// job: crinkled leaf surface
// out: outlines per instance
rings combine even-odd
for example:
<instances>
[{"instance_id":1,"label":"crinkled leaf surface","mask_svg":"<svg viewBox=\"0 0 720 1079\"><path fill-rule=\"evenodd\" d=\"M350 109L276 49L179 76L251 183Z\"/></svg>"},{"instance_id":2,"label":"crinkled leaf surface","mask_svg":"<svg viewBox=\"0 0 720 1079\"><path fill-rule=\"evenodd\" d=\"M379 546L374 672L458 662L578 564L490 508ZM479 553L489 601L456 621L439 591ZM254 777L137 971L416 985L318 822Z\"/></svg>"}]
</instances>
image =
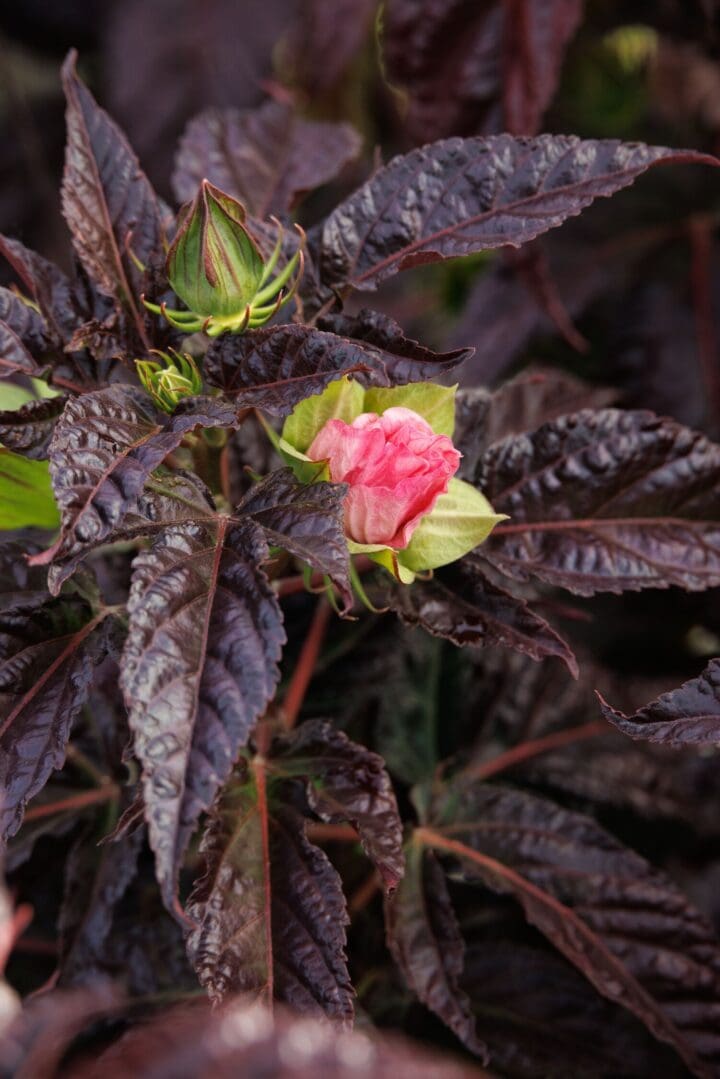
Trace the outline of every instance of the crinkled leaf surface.
<instances>
[{"instance_id":1,"label":"crinkled leaf surface","mask_svg":"<svg viewBox=\"0 0 720 1079\"><path fill-rule=\"evenodd\" d=\"M467 1048L487 1060L487 1048L477 1035L471 1004L460 983L464 965L464 944L448 892L445 876L433 853L424 850L420 844L412 843L408 845L406 874L397 891L385 904L385 921L388 946L408 984L422 1002L445 1022Z\"/></svg>"},{"instance_id":2,"label":"crinkled leaf surface","mask_svg":"<svg viewBox=\"0 0 720 1079\"><path fill-rule=\"evenodd\" d=\"M303 194L334 178L344 165L358 155L361 147L361 138L349 124L330 124L304 120L285 104L270 100L255 110L210 110L191 120L180 142L173 177L173 188L180 203L193 199L203 178L242 202L250 213L262 218L270 214L284 214L291 210Z\"/></svg>"},{"instance_id":3,"label":"crinkled leaf surface","mask_svg":"<svg viewBox=\"0 0 720 1079\"><path fill-rule=\"evenodd\" d=\"M693 591L720 585L720 447L685 427L647 412L607 409L575 413L546 424L530 435L508 438L489 448L474 475L477 487L490 499L496 511L508 513L510 520L499 525L482 549L482 554L505 573L520 580L536 577L583 595L677 585Z\"/></svg>"},{"instance_id":4,"label":"crinkled leaf surface","mask_svg":"<svg viewBox=\"0 0 720 1079\"><path fill-rule=\"evenodd\" d=\"M602 715L631 738L664 744L675 747L716 745L720 743L720 660L713 658L700 676L686 682L678 688L662 695L633 714L627 715L611 707L607 702L600 698Z\"/></svg>"},{"instance_id":5,"label":"crinkled leaf surface","mask_svg":"<svg viewBox=\"0 0 720 1079\"><path fill-rule=\"evenodd\" d=\"M471 354L467 349L443 354L435 353L404 337L398 325L386 316L367 311L354 318L342 316L324 321L325 330L298 325L286 325L259 330L239 337L226 335L213 344L206 357L204 370L207 382L237 396L237 407L256 407L284 417L304 398L321 393L329 383L351 372L363 381L386 386L430 379L452 370Z\"/></svg>"},{"instance_id":6,"label":"crinkled leaf surface","mask_svg":"<svg viewBox=\"0 0 720 1079\"><path fill-rule=\"evenodd\" d=\"M285 637L278 602L259 564L269 555L260 527L247 518L235 522L219 515L213 521L169 526L155 541L152 549L136 556L129 604L129 630L121 665L121 685L128 708L135 754L140 762L150 842L155 853L157 873L167 906L173 907L180 863L201 811L207 809L230 772L238 752L274 693L279 674L277 664Z\"/></svg>"},{"instance_id":7,"label":"crinkled leaf surface","mask_svg":"<svg viewBox=\"0 0 720 1079\"><path fill-rule=\"evenodd\" d=\"M518 247L582 211L598 197L610 195L627 186L651 166L663 162L700 162L717 165L716 159L693 151L680 151L615 140L583 140L573 136L549 135L527 138L499 135L486 138L451 138L433 143L392 160L330 214L323 227L320 263L321 280L330 286L371 289L396 272L431 262L507 245Z\"/></svg>"},{"instance_id":8,"label":"crinkled leaf surface","mask_svg":"<svg viewBox=\"0 0 720 1079\"><path fill-rule=\"evenodd\" d=\"M307 485L298 481L289 468L275 471L250 489L236 511L238 515L251 517L261 528L269 545L283 548L330 578L339 590L347 606L352 606L352 592L349 579L349 555L344 530L343 505L346 489L342 484L318 483Z\"/></svg>"},{"instance_id":9,"label":"crinkled leaf surface","mask_svg":"<svg viewBox=\"0 0 720 1079\"><path fill-rule=\"evenodd\" d=\"M710 925L668 878L651 868L641 857L619 843L591 819L524 792L475 783L462 790L450 789L436 801L433 814L437 829L421 830L416 837L459 860L464 876L502 894L512 895L521 905L527 917L603 994L635 1014L657 1038L673 1046L694 1075L708 1078L716 1073L720 1051L717 1020L720 1013L720 946Z\"/></svg>"},{"instance_id":10,"label":"crinkled leaf surface","mask_svg":"<svg viewBox=\"0 0 720 1079\"><path fill-rule=\"evenodd\" d=\"M389 585L386 601L397 612L406 624L421 627L428 633L451 640L456 645L482 647L499 644L525 654L536 660L556 656L564 662L572 674L577 676L577 663L569 646L545 620L531 609L527 602L493 583L482 573L482 565L470 557L436 572L430 581L415 581L412 587Z\"/></svg>"},{"instance_id":11,"label":"crinkled leaf surface","mask_svg":"<svg viewBox=\"0 0 720 1079\"><path fill-rule=\"evenodd\" d=\"M320 720L309 720L293 731L276 739L272 748L273 767L281 770L283 774L303 776L306 780L308 801L315 813L328 823L351 822L357 829L365 851L375 864L387 889L392 892L404 874L404 857L402 847L402 825L393 788L382 757L353 741L331 724Z\"/></svg>"},{"instance_id":12,"label":"crinkled leaf surface","mask_svg":"<svg viewBox=\"0 0 720 1079\"><path fill-rule=\"evenodd\" d=\"M347 917L340 879L323 851L306 839L303 820L289 805L268 798L261 764L242 767L219 799L201 844L204 875L197 881L186 910L198 925L188 938L189 951L201 982L216 1003L232 992L248 992L269 1004L275 999L282 1000L300 1012L330 1017L347 1025L353 1018L352 990L344 954Z\"/></svg>"},{"instance_id":13,"label":"crinkled leaf surface","mask_svg":"<svg viewBox=\"0 0 720 1079\"><path fill-rule=\"evenodd\" d=\"M126 512L134 506L149 475L194 427L235 426L235 409L220 399L191 398L172 417L157 411L148 396L138 388L126 385L114 385L70 401L55 429L49 451L53 487L62 515L62 533L52 548L37 557L37 563L45 563L54 558L67 558L106 539L122 521Z\"/></svg>"}]
</instances>

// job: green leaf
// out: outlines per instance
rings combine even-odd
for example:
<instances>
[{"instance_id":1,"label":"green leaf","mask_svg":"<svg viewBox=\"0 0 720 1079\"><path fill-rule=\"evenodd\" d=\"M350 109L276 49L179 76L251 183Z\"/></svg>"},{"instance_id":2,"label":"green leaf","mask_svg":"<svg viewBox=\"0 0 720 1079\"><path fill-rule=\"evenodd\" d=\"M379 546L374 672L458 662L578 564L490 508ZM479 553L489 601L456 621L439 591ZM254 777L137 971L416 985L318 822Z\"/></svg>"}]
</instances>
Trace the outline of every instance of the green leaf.
<instances>
[{"instance_id":1,"label":"green leaf","mask_svg":"<svg viewBox=\"0 0 720 1079\"><path fill-rule=\"evenodd\" d=\"M368 411L363 402L365 391L361 384L347 376L329 384L325 390L320 394L309 397L299 403L285 422L282 433L283 440L296 450L305 453L322 427L331 419L339 419L349 424L364 411Z\"/></svg>"},{"instance_id":2,"label":"green leaf","mask_svg":"<svg viewBox=\"0 0 720 1079\"><path fill-rule=\"evenodd\" d=\"M53 494L49 474L48 462L29 460L0 446L0 530L11 530L32 526L53 530L59 526L60 518Z\"/></svg>"},{"instance_id":3,"label":"green leaf","mask_svg":"<svg viewBox=\"0 0 720 1079\"><path fill-rule=\"evenodd\" d=\"M15 411L32 399L32 394L22 387L9 382L4 382L0 384L0 411Z\"/></svg>"},{"instance_id":4,"label":"green leaf","mask_svg":"<svg viewBox=\"0 0 720 1079\"><path fill-rule=\"evenodd\" d=\"M391 407L403 407L413 410L426 420L436 434L442 434L452 437L455 424L455 397L458 385L447 387L431 383L416 383L403 386L388 388L373 387L366 392L363 407L363 411L381 414Z\"/></svg>"},{"instance_id":5,"label":"green leaf","mask_svg":"<svg viewBox=\"0 0 720 1079\"><path fill-rule=\"evenodd\" d=\"M415 572L436 568L455 561L484 541L498 522L507 519L507 515L495 514L491 505L480 492L464 481L454 478L450 480L447 493L440 496L432 512L422 519L406 548L398 552L398 561L405 568Z\"/></svg>"}]
</instances>

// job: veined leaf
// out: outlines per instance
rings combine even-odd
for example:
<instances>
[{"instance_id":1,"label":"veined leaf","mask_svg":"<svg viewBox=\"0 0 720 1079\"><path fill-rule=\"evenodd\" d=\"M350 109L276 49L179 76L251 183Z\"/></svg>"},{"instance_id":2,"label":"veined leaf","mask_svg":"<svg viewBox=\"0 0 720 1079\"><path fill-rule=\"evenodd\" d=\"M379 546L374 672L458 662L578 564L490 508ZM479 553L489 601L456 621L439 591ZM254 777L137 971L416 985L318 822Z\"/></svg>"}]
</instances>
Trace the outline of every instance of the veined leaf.
<instances>
[{"instance_id":1,"label":"veined leaf","mask_svg":"<svg viewBox=\"0 0 720 1079\"><path fill-rule=\"evenodd\" d=\"M57 421L61 415L68 400L63 394L38 400L26 401L17 409L0 412L0 442L9 449L33 460L47 460L49 445Z\"/></svg>"},{"instance_id":2,"label":"veined leaf","mask_svg":"<svg viewBox=\"0 0 720 1079\"><path fill-rule=\"evenodd\" d=\"M272 800L272 792L266 789L264 766L258 761L242 763L239 774L222 794L200 846L205 868L190 897L187 911L198 927L189 934L188 948L200 980L216 1003L232 992L249 992L269 1005L276 998L305 1013L329 1017L347 1025L353 1018L352 991L345 958L345 927L348 921L340 879L324 853L306 839L302 818L289 806Z\"/></svg>"},{"instance_id":3,"label":"veined leaf","mask_svg":"<svg viewBox=\"0 0 720 1079\"><path fill-rule=\"evenodd\" d=\"M675 747L690 746L708 746L720 744L720 660L713 658L700 676L686 682L678 688L666 693L631 715L627 715L614 709L600 696L602 714L620 730L631 738L664 744Z\"/></svg>"},{"instance_id":4,"label":"veined leaf","mask_svg":"<svg viewBox=\"0 0 720 1079\"><path fill-rule=\"evenodd\" d=\"M546 135L530 138L499 135L483 138L452 138L435 142L393 159L331 213L324 223L319 268L322 282L329 286L370 290L398 271L444 259L504 246L520 246L582 211L598 197L608 196L629 185L648 168L659 163L694 162L717 165L717 159L694 151L683 151L615 140L583 140L574 136Z\"/></svg>"}]
</instances>

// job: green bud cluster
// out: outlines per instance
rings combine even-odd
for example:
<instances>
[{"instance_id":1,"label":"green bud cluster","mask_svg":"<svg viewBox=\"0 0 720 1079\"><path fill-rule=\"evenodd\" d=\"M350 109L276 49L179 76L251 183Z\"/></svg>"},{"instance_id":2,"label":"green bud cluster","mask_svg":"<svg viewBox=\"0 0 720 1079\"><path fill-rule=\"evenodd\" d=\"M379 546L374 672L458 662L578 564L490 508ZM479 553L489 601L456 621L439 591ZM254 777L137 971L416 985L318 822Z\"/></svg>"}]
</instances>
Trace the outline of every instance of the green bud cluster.
<instances>
[{"instance_id":1,"label":"green bud cluster","mask_svg":"<svg viewBox=\"0 0 720 1079\"><path fill-rule=\"evenodd\" d=\"M168 353L154 351L160 357L160 361L136 360L136 369L141 382L156 404L164 411L171 413L183 398L194 396L202 392L202 379L196 363L189 354L181 354L170 348Z\"/></svg>"}]
</instances>

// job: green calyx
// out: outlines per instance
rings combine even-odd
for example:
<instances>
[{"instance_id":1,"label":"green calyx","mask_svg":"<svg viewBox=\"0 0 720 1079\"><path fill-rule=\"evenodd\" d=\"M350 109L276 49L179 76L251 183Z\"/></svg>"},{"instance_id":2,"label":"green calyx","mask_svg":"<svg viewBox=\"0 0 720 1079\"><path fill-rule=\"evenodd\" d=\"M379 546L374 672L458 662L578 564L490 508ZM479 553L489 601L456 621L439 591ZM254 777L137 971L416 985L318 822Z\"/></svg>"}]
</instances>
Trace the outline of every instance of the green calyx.
<instances>
[{"instance_id":1,"label":"green calyx","mask_svg":"<svg viewBox=\"0 0 720 1079\"><path fill-rule=\"evenodd\" d=\"M330 419L339 419L349 424L362 413L373 412L379 415L392 407L406 407L426 420L435 433L452 437L454 431L456 386L450 388L430 383L416 383L401 387L367 389L348 376L332 383L320 394L303 400L287 418L280 435L268 430L278 452L302 482L310 483L329 479L327 463L313 461L306 454L319 431ZM398 550L377 545L360 544L348 538L350 554L363 554L385 568L402 583L409 584L415 577L457 560L486 540L497 523L508 518L503 514L496 514L488 501L473 485L453 477L445 494L439 497L432 511L421 520L406 547Z\"/></svg>"},{"instance_id":2,"label":"green calyx","mask_svg":"<svg viewBox=\"0 0 720 1079\"><path fill-rule=\"evenodd\" d=\"M241 203L204 179L193 202L186 205L180 213L178 231L166 257L166 272L172 289L187 306L188 310L175 310L143 300L147 309L166 318L169 323L181 331L191 333L203 330L212 338L226 332L236 333L261 326L294 296L303 272L302 244L277 275L273 276L282 252L283 229L277 220L278 236L274 250L266 263L246 226L246 211Z\"/></svg>"},{"instance_id":3,"label":"green calyx","mask_svg":"<svg viewBox=\"0 0 720 1079\"><path fill-rule=\"evenodd\" d=\"M153 353L161 358L157 361L145 360L136 360L136 369L141 382L158 407L171 414L182 398L198 395L202 392L202 379L196 363L189 354L180 354L171 348L167 354L155 349Z\"/></svg>"}]
</instances>

